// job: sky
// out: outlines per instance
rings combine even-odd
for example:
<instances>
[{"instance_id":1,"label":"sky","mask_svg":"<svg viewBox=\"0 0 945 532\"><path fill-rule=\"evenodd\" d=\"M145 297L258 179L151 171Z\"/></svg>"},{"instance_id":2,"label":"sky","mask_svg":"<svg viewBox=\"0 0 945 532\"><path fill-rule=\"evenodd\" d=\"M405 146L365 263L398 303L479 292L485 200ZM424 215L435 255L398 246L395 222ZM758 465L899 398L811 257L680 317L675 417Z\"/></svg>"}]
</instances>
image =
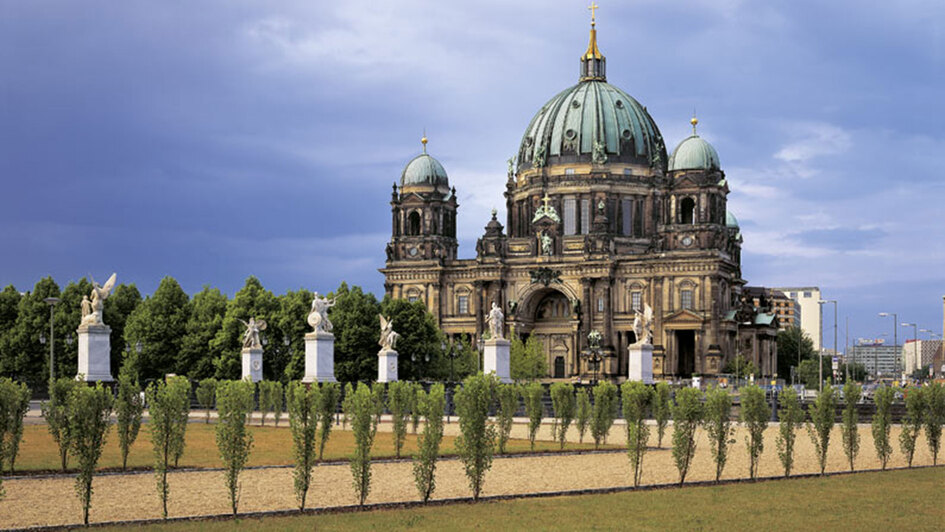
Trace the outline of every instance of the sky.
<instances>
[{"instance_id":1,"label":"sky","mask_svg":"<svg viewBox=\"0 0 945 532\"><path fill-rule=\"evenodd\" d=\"M504 221L505 160L515 154L528 121L549 98L578 81L579 54L586 49L589 19L586 1L280 1L0 1L0 283L26 291L47 274L62 285L90 274L103 280L113 271L147 295L169 274L191 294L210 284L231 295L253 274L275 293L303 288L327 293L344 280L383 295L384 246L390 235L390 191L427 132L429 152L442 162L458 192L460 257L470 257L494 206ZM609 80L647 106L671 149L690 133L689 118L697 112L700 135L715 146L730 185L729 208L738 218L743 232L742 276L753 286L820 286L825 298L839 300L840 350L848 317L850 338L892 334L893 323L878 312L898 312L900 320L942 333L942 296L945 292L945 97L945 4L939 0L862 1L600 0L597 28ZM825 312L825 337L832 348L832 312Z\"/></svg>"}]
</instances>

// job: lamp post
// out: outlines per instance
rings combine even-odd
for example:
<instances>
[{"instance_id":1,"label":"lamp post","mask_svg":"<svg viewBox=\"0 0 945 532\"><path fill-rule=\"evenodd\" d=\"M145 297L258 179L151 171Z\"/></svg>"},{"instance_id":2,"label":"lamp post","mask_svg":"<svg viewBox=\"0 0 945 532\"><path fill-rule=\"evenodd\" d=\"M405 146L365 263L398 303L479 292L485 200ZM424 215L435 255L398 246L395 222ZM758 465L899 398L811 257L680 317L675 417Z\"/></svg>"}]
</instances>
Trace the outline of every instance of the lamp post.
<instances>
[{"instance_id":1,"label":"lamp post","mask_svg":"<svg viewBox=\"0 0 945 532\"><path fill-rule=\"evenodd\" d=\"M827 303L832 303L834 307L834 357L838 357L838 351L837 328L838 325L837 320L838 313L837 308L837 300L821 300L817 302L822 305L822 304ZM847 371L846 380L849 380L848 369ZM822 383L821 388L822 390Z\"/></svg>"},{"instance_id":2,"label":"lamp post","mask_svg":"<svg viewBox=\"0 0 945 532\"><path fill-rule=\"evenodd\" d=\"M412 363L416 363L418 359L415 353L411 353L411 361ZM430 359L430 357L428 353L424 355L423 360L425 363L429 363ZM422 380L421 377L422 376L420 371L417 371L415 376L418 380Z\"/></svg>"},{"instance_id":3,"label":"lamp post","mask_svg":"<svg viewBox=\"0 0 945 532\"><path fill-rule=\"evenodd\" d=\"M930 329L919 329L919 333L920 332L928 333L928 337L929 341L933 341L934 337L940 336L939 334L934 331Z\"/></svg>"},{"instance_id":4,"label":"lamp post","mask_svg":"<svg viewBox=\"0 0 945 532\"><path fill-rule=\"evenodd\" d=\"M596 385L598 380L598 372L600 363L603 359L601 352L601 348L600 343L602 339L600 331L594 330L588 334L588 350L582 355L588 362L588 363L593 365L594 371L594 375L593 384Z\"/></svg>"},{"instance_id":5,"label":"lamp post","mask_svg":"<svg viewBox=\"0 0 945 532\"><path fill-rule=\"evenodd\" d=\"M442 339L441 344L441 348L445 355L450 361L450 382L454 382L454 361L460 354L455 348L453 341L451 340L448 342Z\"/></svg>"},{"instance_id":6,"label":"lamp post","mask_svg":"<svg viewBox=\"0 0 945 532\"><path fill-rule=\"evenodd\" d=\"M894 333L894 343L893 350L894 356L896 360L896 370L900 369L899 357L896 353L898 346L898 313L890 313L882 312L878 314L881 317L893 317Z\"/></svg>"},{"instance_id":7,"label":"lamp post","mask_svg":"<svg viewBox=\"0 0 945 532\"><path fill-rule=\"evenodd\" d=\"M916 359L916 363L917 367L921 368L921 355L917 341L917 331L918 333L917 323L901 323L900 325L904 327L913 327L914 331L914 338L913 351ZM905 367L901 368L903 372L902 379L904 382L905 378L904 368Z\"/></svg>"},{"instance_id":8,"label":"lamp post","mask_svg":"<svg viewBox=\"0 0 945 532\"><path fill-rule=\"evenodd\" d=\"M60 299L56 297L46 297L43 301L50 306L50 334L49 338L50 344L49 367L50 375L50 382L54 381L55 377L54 364L54 306L59 303Z\"/></svg>"},{"instance_id":9,"label":"lamp post","mask_svg":"<svg viewBox=\"0 0 945 532\"><path fill-rule=\"evenodd\" d=\"M477 344L478 356L476 360L476 370L477 374L480 370L481 365L481 359L484 352L484 341L481 335L477 339Z\"/></svg>"}]
</instances>

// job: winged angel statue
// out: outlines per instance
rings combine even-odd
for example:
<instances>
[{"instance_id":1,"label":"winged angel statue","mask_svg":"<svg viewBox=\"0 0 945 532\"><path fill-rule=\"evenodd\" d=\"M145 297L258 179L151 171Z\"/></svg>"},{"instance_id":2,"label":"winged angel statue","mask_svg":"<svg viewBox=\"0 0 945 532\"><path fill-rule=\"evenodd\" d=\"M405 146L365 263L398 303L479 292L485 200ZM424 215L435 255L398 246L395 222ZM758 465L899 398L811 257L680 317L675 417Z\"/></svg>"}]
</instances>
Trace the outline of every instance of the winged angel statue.
<instances>
[{"instance_id":1,"label":"winged angel statue","mask_svg":"<svg viewBox=\"0 0 945 532\"><path fill-rule=\"evenodd\" d=\"M653 324L653 310L648 304L644 304L644 310L641 314L640 310L635 311L636 315L634 320L633 327L637 340L634 345L652 344Z\"/></svg>"},{"instance_id":2,"label":"winged angel statue","mask_svg":"<svg viewBox=\"0 0 945 532\"><path fill-rule=\"evenodd\" d=\"M84 297L81 306L82 315L81 324L86 325L104 325L102 318L103 314L104 301L110 294L116 283L117 274L113 273L103 285L98 284L91 275L89 276L93 287L90 296Z\"/></svg>"},{"instance_id":3,"label":"winged angel statue","mask_svg":"<svg viewBox=\"0 0 945 532\"><path fill-rule=\"evenodd\" d=\"M401 336L393 330L392 320L380 314L379 316L381 328L381 332L379 341L382 351L387 350L394 350L397 341Z\"/></svg>"},{"instance_id":4,"label":"winged angel statue","mask_svg":"<svg viewBox=\"0 0 945 532\"><path fill-rule=\"evenodd\" d=\"M249 322L248 323L240 319L240 321L246 328L242 338L242 344L243 348L251 348L260 349L262 346L259 334L262 331L266 330L267 324L265 320L250 317Z\"/></svg>"}]
</instances>

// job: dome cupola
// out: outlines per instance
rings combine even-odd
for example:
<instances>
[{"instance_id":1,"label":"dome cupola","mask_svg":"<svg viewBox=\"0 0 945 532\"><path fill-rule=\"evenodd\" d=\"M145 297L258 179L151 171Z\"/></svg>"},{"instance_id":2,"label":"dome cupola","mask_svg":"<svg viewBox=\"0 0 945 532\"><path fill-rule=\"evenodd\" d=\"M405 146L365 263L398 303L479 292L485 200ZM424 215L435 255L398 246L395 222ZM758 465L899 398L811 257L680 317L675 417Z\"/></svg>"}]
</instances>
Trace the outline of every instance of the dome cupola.
<instances>
[{"instance_id":1,"label":"dome cupola","mask_svg":"<svg viewBox=\"0 0 945 532\"><path fill-rule=\"evenodd\" d=\"M693 117L690 122L693 129L692 135L682 141L673 152L669 159L668 171L695 170L719 170L720 166L718 154L712 145L696 134L697 117Z\"/></svg>"},{"instance_id":2,"label":"dome cupola","mask_svg":"<svg viewBox=\"0 0 945 532\"><path fill-rule=\"evenodd\" d=\"M448 191L449 187L449 183L447 174L441 163L427 153L426 146L428 140L425 135L421 140L423 147L423 153L415 157L407 164L402 173L401 182L401 187L427 187L442 188Z\"/></svg>"}]
</instances>

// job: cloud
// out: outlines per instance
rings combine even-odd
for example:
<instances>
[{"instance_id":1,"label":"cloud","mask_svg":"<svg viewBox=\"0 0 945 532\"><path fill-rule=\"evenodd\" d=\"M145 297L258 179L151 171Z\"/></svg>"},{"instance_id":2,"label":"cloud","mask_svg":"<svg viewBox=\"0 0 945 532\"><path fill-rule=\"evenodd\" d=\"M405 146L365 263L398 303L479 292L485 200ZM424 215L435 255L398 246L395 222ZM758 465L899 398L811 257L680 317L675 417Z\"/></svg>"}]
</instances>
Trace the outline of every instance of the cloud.
<instances>
[{"instance_id":1,"label":"cloud","mask_svg":"<svg viewBox=\"0 0 945 532\"><path fill-rule=\"evenodd\" d=\"M852 145L851 135L846 131L835 125L824 123L807 123L790 126L790 133L796 139L781 148L774 156L777 159L790 163L805 163L814 158L842 153L848 150Z\"/></svg>"}]
</instances>

